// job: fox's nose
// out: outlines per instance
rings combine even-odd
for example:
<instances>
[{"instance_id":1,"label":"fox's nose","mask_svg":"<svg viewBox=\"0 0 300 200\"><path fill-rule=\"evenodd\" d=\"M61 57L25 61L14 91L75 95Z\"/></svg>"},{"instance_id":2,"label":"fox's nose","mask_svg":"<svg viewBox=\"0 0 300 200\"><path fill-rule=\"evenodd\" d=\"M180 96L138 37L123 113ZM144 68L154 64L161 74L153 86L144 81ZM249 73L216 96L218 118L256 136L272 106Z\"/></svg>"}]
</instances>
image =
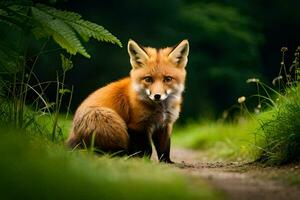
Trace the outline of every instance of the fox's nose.
<instances>
[{"instance_id":1,"label":"fox's nose","mask_svg":"<svg viewBox=\"0 0 300 200\"><path fill-rule=\"evenodd\" d=\"M161 96L160 94L155 94L154 97L155 100L160 100Z\"/></svg>"}]
</instances>

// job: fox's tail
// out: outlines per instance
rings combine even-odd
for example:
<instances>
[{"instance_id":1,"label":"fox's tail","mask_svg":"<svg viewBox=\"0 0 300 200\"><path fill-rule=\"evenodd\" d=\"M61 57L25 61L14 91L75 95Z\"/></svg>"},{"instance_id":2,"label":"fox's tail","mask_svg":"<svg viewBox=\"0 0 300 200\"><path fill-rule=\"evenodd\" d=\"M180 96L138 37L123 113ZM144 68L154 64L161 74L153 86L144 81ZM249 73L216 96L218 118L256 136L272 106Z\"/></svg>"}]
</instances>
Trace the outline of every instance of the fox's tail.
<instances>
[{"instance_id":1,"label":"fox's tail","mask_svg":"<svg viewBox=\"0 0 300 200\"><path fill-rule=\"evenodd\" d=\"M86 146L88 147L93 144L95 148L101 151L107 152L112 152L125 151L128 149L129 141L129 137L127 132L127 128L126 124L122 118L114 110L104 107L90 107L82 111L77 112L74 118L73 124L72 131L67 141L67 145L72 148L74 148L77 146L82 147Z\"/></svg>"}]
</instances>

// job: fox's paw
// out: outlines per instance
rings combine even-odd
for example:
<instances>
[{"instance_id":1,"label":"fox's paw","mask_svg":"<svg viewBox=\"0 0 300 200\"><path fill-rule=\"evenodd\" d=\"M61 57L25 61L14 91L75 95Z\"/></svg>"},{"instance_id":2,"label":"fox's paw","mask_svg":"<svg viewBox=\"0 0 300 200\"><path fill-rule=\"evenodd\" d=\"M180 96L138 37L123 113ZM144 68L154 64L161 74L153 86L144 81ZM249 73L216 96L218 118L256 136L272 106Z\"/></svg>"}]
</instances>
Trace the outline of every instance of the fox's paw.
<instances>
[{"instance_id":1,"label":"fox's paw","mask_svg":"<svg viewBox=\"0 0 300 200\"><path fill-rule=\"evenodd\" d=\"M176 163L170 160L172 159L168 158L166 159L160 159L160 163L161 162L168 164L172 164Z\"/></svg>"}]
</instances>

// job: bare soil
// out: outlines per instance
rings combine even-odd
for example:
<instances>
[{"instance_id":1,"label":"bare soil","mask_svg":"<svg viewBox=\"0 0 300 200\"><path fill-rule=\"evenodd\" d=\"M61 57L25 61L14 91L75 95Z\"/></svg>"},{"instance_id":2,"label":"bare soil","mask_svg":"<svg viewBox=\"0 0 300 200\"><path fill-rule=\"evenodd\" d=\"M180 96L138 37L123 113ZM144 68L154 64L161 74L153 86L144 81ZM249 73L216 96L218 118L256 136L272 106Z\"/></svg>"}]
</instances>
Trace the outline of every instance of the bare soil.
<instances>
[{"instance_id":1,"label":"bare soil","mask_svg":"<svg viewBox=\"0 0 300 200\"><path fill-rule=\"evenodd\" d=\"M292 200L300 199L300 186L289 184L283 181L282 177L286 176L290 173L300 173L299 167L298 165L294 165L282 167L266 167L262 165L234 162L209 162L201 160L201 158L198 151L195 151L183 149L172 149L172 160L177 163L174 166L181 172L195 178L200 178L205 180L206 182L227 195L227 199L250 200L270 199L275 200Z\"/></svg>"}]
</instances>

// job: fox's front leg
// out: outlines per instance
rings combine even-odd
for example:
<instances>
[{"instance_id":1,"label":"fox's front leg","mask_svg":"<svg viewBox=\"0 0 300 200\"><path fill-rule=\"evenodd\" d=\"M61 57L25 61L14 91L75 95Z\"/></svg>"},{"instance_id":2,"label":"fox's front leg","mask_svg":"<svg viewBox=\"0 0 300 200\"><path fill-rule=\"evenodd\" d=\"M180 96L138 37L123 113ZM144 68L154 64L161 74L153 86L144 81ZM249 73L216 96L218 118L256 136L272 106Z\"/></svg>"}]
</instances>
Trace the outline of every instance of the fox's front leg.
<instances>
[{"instance_id":1,"label":"fox's front leg","mask_svg":"<svg viewBox=\"0 0 300 200\"><path fill-rule=\"evenodd\" d=\"M157 152L158 158L160 162L173 163L170 158L170 138L172 130L172 124L168 124L168 125L154 132L152 138L153 142Z\"/></svg>"},{"instance_id":2,"label":"fox's front leg","mask_svg":"<svg viewBox=\"0 0 300 200\"><path fill-rule=\"evenodd\" d=\"M128 151L129 155L134 156L141 157L145 156L150 158L152 154L152 150L151 141L148 133L144 131L138 131L130 129L128 129L128 133L130 137L130 143Z\"/></svg>"}]
</instances>

